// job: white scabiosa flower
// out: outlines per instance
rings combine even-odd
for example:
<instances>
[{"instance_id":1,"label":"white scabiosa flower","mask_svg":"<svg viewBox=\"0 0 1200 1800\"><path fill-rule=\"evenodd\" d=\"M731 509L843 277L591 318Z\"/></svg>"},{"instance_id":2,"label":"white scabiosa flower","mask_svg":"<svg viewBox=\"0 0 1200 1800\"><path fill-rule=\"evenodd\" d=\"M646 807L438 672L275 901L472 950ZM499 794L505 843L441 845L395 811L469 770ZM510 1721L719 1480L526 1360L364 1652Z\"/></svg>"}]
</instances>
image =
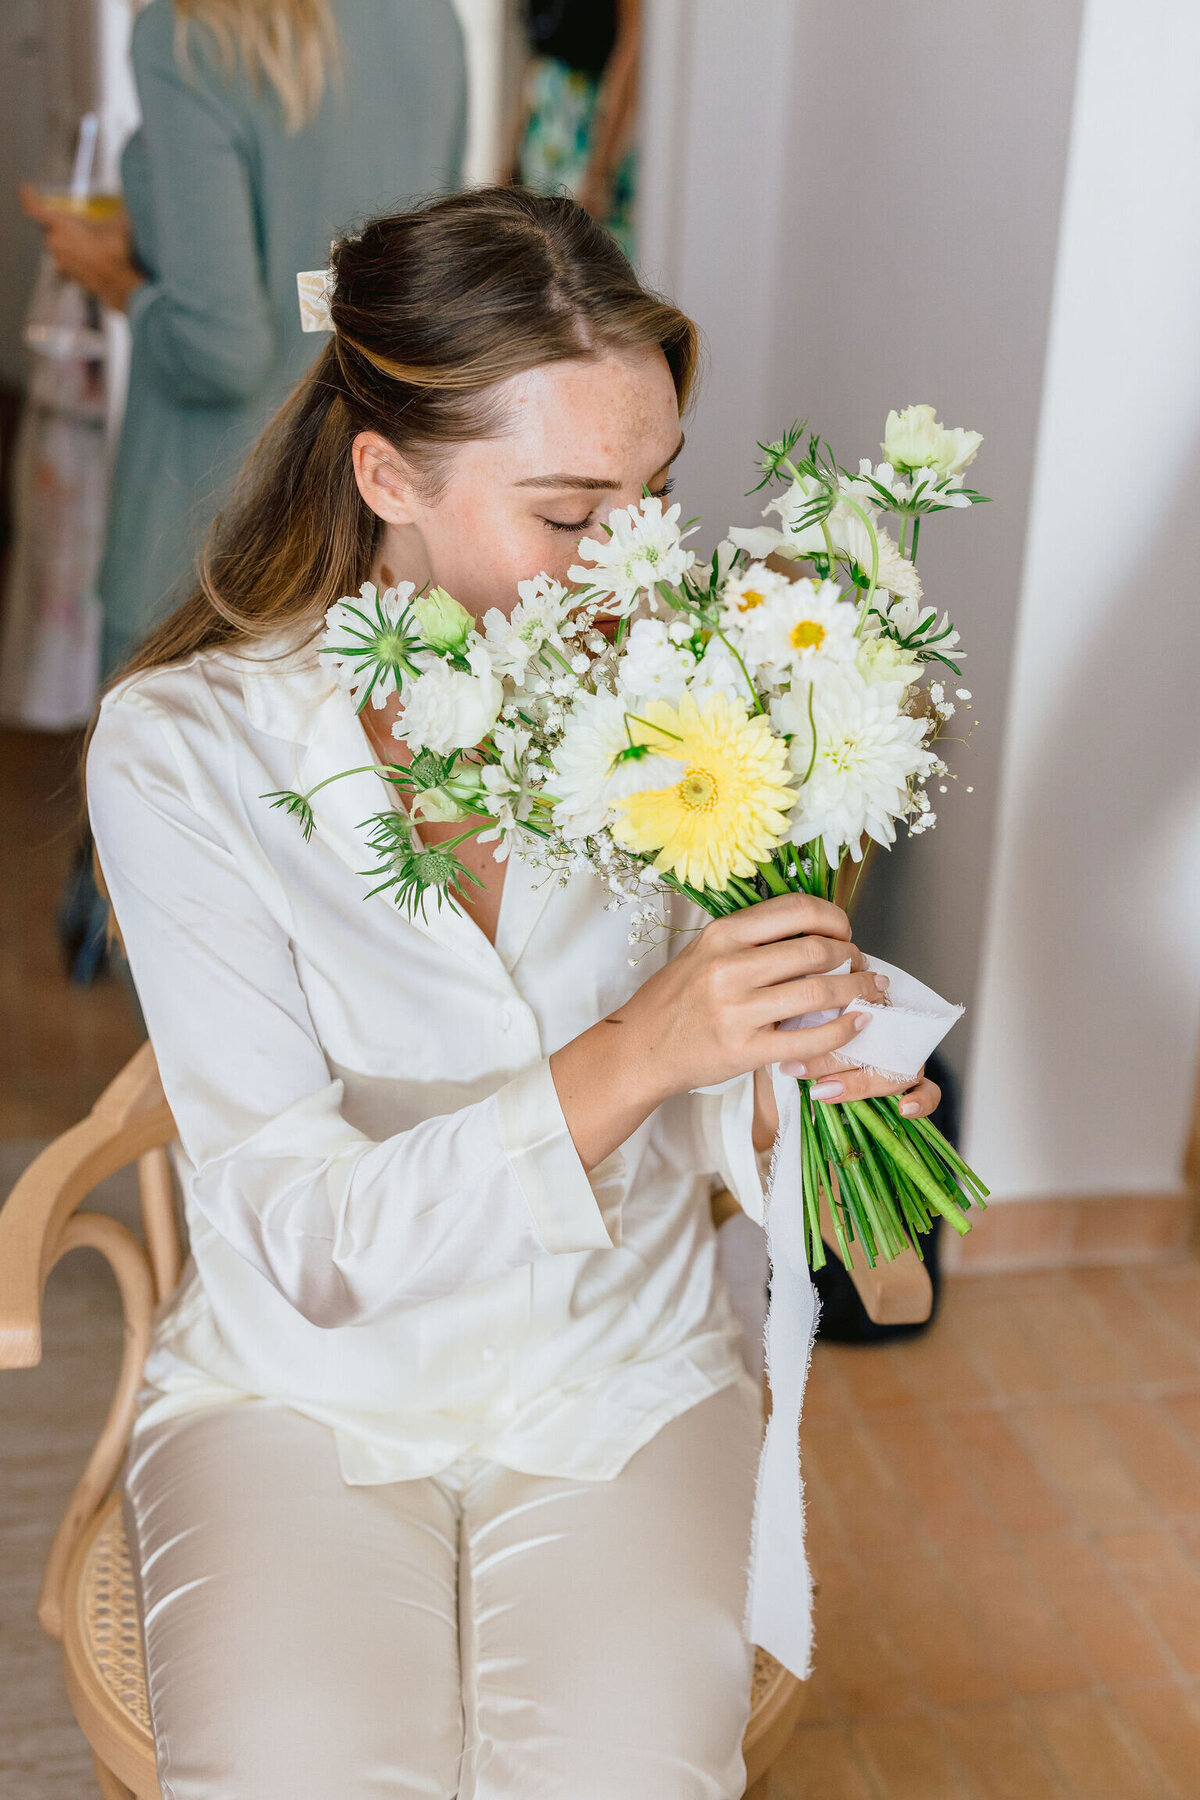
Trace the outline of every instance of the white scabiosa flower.
<instances>
[{"instance_id":1,"label":"white scabiosa flower","mask_svg":"<svg viewBox=\"0 0 1200 1800\"><path fill-rule=\"evenodd\" d=\"M799 846L820 838L832 863L846 847L855 861L860 859L863 834L886 846L895 841L895 821L912 811L909 783L929 774L937 758L923 745L928 723L901 712L894 691L882 686L870 686L854 667L845 667L807 690L795 688L771 703L772 721L777 730L791 735L788 763L802 785L789 824L790 839Z\"/></svg>"},{"instance_id":2,"label":"white scabiosa flower","mask_svg":"<svg viewBox=\"0 0 1200 1800\"><path fill-rule=\"evenodd\" d=\"M529 580L518 583L518 601L508 616L495 607L484 613L482 622L487 643L497 674L510 676L518 684L524 680L529 663L539 655L548 643L562 652L560 630L570 604L566 588L547 575L541 574Z\"/></svg>"},{"instance_id":3,"label":"white scabiosa flower","mask_svg":"<svg viewBox=\"0 0 1200 1800\"><path fill-rule=\"evenodd\" d=\"M878 563L876 591L901 597L914 604L921 602L923 590L918 572L914 564L902 555L896 543L886 531L877 528ZM872 550L870 534L861 519L851 513L845 522L842 531L842 545L858 566L864 576L869 578L872 566Z\"/></svg>"},{"instance_id":4,"label":"white scabiosa flower","mask_svg":"<svg viewBox=\"0 0 1200 1800\"><path fill-rule=\"evenodd\" d=\"M570 568L568 577L603 598L605 611L616 616L629 615L642 592L648 592L658 581L675 584L695 565L694 553L683 548L679 525L680 505L674 505L664 512L661 498L646 495L640 503L611 511L607 523L611 535L605 540L582 538L577 550L582 562Z\"/></svg>"},{"instance_id":5,"label":"white scabiosa flower","mask_svg":"<svg viewBox=\"0 0 1200 1800\"><path fill-rule=\"evenodd\" d=\"M633 623L616 670L618 694L635 709L647 699L678 700L695 666L695 660L690 651L672 639L671 629L665 620L642 618Z\"/></svg>"},{"instance_id":6,"label":"white scabiosa flower","mask_svg":"<svg viewBox=\"0 0 1200 1800\"><path fill-rule=\"evenodd\" d=\"M765 526L744 528L731 527L727 537L737 548L760 560L774 553L794 559L825 551L825 540L819 523L803 525L802 521L813 502L823 491L817 483L805 477L793 482L785 492L768 501L762 512L764 519L773 512L779 515L780 527Z\"/></svg>"},{"instance_id":7,"label":"white scabiosa flower","mask_svg":"<svg viewBox=\"0 0 1200 1800\"><path fill-rule=\"evenodd\" d=\"M482 767L480 806L493 817L495 824L477 835L479 843L495 842L494 861L501 862L507 860L517 828L532 810L542 770L528 757L533 734L522 726L499 724L493 729L492 738L499 760Z\"/></svg>"},{"instance_id":8,"label":"white scabiosa flower","mask_svg":"<svg viewBox=\"0 0 1200 1800\"><path fill-rule=\"evenodd\" d=\"M487 648L477 640L466 651L470 672L457 671L439 659L406 688L404 713L393 727L393 736L404 740L414 752L426 748L441 754L478 745L496 723L503 699L503 687L493 670Z\"/></svg>"},{"instance_id":9,"label":"white scabiosa flower","mask_svg":"<svg viewBox=\"0 0 1200 1800\"><path fill-rule=\"evenodd\" d=\"M414 623L411 601L415 586L408 581L380 592L374 582L363 582L357 599L344 596L328 609L317 653L331 666L339 686L349 692L360 712L369 697L374 708L382 708L406 679L428 663L429 655Z\"/></svg>"},{"instance_id":10,"label":"white scabiosa flower","mask_svg":"<svg viewBox=\"0 0 1200 1800\"><path fill-rule=\"evenodd\" d=\"M681 765L672 759L631 742L625 702L615 694L602 689L594 694L580 693L570 711L562 738L552 753L552 771L547 781L547 798L553 798L555 824L569 840L593 836L608 823L612 802L629 794L664 787L680 779Z\"/></svg>"}]
</instances>

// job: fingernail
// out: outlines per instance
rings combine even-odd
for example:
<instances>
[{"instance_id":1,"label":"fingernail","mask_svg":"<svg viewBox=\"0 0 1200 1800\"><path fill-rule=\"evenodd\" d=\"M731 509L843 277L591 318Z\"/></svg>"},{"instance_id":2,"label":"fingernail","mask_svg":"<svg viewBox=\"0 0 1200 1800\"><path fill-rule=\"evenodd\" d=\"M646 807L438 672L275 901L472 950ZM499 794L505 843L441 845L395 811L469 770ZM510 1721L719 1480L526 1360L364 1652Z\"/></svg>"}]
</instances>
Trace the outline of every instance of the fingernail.
<instances>
[{"instance_id":1,"label":"fingernail","mask_svg":"<svg viewBox=\"0 0 1200 1800\"><path fill-rule=\"evenodd\" d=\"M899 1110L902 1115L909 1116L913 1116L917 1114L918 1110L918 1104L914 1101L909 1100L900 1102Z\"/></svg>"},{"instance_id":2,"label":"fingernail","mask_svg":"<svg viewBox=\"0 0 1200 1800\"><path fill-rule=\"evenodd\" d=\"M827 1079L813 1084L809 1090L810 1098L816 1101L835 1099L844 1093L844 1085L841 1081Z\"/></svg>"},{"instance_id":3,"label":"fingernail","mask_svg":"<svg viewBox=\"0 0 1200 1800\"><path fill-rule=\"evenodd\" d=\"M873 978L876 987L878 991L886 993L890 987L890 978L885 975L876 973Z\"/></svg>"},{"instance_id":4,"label":"fingernail","mask_svg":"<svg viewBox=\"0 0 1200 1800\"><path fill-rule=\"evenodd\" d=\"M792 1062L781 1065L782 1073L799 1078L804 1078L807 1074L807 1065L801 1062Z\"/></svg>"},{"instance_id":5,"label":"fingernail","mask_svg":"<svg viewBox=\"0 0 1200 1800\"><path fill-rule=\"evenodd\" d=\"M862 1031L871 1022L871 1018L870 1014L860 1012L856 1012L853 1017L853 1027L856 1032Z\"/></svg>"}]
</instances>

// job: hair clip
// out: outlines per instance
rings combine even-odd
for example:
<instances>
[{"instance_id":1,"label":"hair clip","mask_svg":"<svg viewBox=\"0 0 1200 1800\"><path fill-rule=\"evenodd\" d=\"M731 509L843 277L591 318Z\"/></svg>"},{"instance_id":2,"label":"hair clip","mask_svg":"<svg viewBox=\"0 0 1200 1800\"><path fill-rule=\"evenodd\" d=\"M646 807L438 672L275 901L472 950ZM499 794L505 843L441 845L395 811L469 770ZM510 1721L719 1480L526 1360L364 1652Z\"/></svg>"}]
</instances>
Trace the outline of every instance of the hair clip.
<instances>
[{"instance_id":1,"label":"hair clip","mask_svg":"<svg viewBox=\"0 0 1200 1800\"><path fill-rule=\"evenodd\" d=\"M331 300L335 280L334 271L331 265L325 269L297 272L296 276L302 332L330 332L334 329L331 312Z\"/></svg>"}]
</instances>

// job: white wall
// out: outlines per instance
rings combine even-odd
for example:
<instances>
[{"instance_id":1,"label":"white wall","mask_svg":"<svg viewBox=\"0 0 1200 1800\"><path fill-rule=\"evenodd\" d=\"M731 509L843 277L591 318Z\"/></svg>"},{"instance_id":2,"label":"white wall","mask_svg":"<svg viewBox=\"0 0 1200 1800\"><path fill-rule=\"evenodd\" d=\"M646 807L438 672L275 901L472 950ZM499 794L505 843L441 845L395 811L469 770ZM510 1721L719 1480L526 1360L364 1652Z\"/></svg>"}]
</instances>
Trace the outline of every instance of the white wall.
<instances>
[{"instance_id":1,"label":"white wall","mask_svg":"<svg viewBox=\"0 0 1200 1800\"><path fill-rule=\"evenodd\" d=\"M974 473L993 506L929 521L921 547L926 589L962 623L979 725L953 756L961 784L942 799L938 831L879 859L860 912L858 936L970 1007L945 1049L966 1081L966 1149L1001 1197L1177 1189L1193 1099L1200 1004L1200 715L1195 696L1200 450L1200 9L1193 0L1151 0L1133 15L1116 0L999 0L985 7L938 0L900 8L887 0L660 0L650 11L644 108L643 264L705 327L713 368L690 428L681 494L715 528L752 518L756 502L740 501L754 438L806 412L846 462L875 447L888 406L931 400L948 422L981 429L986 440Z\"/></svg>"},{"instance_id":2,"label":"white wall","mask_svg":"<svg viewBox=\"0 0 1200 1800\"><path fill-rule=\"evenodd\" d=\"M970 1077L967 1152L1003 1195L1177 1190L1193 1101L1200 1000L1200 708L1196 704L1200 515L1200 10L1192 0L1149 0L1132 20L1120 0L1089 0L1085 20L1014 666Z\"/></svg>"},{"instance_id":3,"label":"white wall","mask_svg":"<svg viewBox=\"0 0 1200 1800\"><path fill-rule=\"evenodd\" d=\"M883 857L861 898L859 939L966 1003L973 997L986 895L1006 697L1072 99L1080 6L1076 0L1008 0L986 7L945 0L898 8L888 0L741 0L674 0L653 7L645 111L644 264L699 320L709 340L712 370L692 424L679 484L689 508L714 523L753 521L763 500L744 500L755 439L806 413L846 463L876 451L889 406L931 400L947 421L984 432L977 482L996 504L928 522L920 551L928 590L959 618L971 652L964 673L980 718L968 752L957 755L963 785L944 798L938 830ZM961 1071L975 1010L945 1045Z\"/></svg>"}]
</instances>

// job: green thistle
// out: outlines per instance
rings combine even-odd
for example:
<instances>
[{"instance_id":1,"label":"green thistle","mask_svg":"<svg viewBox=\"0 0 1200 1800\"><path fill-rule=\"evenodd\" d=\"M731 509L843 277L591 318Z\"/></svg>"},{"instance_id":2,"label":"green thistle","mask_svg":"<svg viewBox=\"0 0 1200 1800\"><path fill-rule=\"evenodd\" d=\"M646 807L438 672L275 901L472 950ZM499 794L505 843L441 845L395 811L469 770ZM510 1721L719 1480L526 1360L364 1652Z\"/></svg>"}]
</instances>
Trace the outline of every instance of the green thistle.
<instances>
[{"instance_id":1,"label":"green thistle","mask_svg":"<svg viewBox=\"0 0 1200 1800\"><path fill-rule=\"evenodd\" d=\"M374 599L373 613L347 598L338 602L337 629L344 634L346 641L321 645L319 654L340 658L350 663L359 678L369 672L369 678L357 702L356 711L361 713L379 682L389 675L397 693L401 692L405 674L415 677L421 673L414 656L427 647L417 625L411 602L405 602L394 620L385 610L382 597L374 584L367 584ZM350 615L357 625L342 615Z\"/></svg>"},{"instance_id":2,"label":"green thistle","mask_svg":"<svg viewBox=\"0 0 1200 1800\"><path fill-rule=\"evenodd\" d=\"M453 854L458 845L476 834L481 824L442 844L423 849L415 840L410 820L403 814L394 811L377 815L363 823L371 828L368 842L378 858L376 868L359 872L382 877L370 891L370 895L394 889L393 900L400 910L425 919L425 897L432 892L439 910L445 901L456 908L456 897L465 894L467 882L482 886L480 879Z\"/></svg>"},{"instance_id":3,"label":"green thistle","mask_svg":"<svg viewBox=\"0 0 1200 1800\"><path fill-rule=\"evenodd\" d=\"M282 810L299 820L305 842L311 838L315 821L312 807L307 797L294 791L282 790L260 796L269 800L273 809Z\"/></svg>"}]
</instances>

